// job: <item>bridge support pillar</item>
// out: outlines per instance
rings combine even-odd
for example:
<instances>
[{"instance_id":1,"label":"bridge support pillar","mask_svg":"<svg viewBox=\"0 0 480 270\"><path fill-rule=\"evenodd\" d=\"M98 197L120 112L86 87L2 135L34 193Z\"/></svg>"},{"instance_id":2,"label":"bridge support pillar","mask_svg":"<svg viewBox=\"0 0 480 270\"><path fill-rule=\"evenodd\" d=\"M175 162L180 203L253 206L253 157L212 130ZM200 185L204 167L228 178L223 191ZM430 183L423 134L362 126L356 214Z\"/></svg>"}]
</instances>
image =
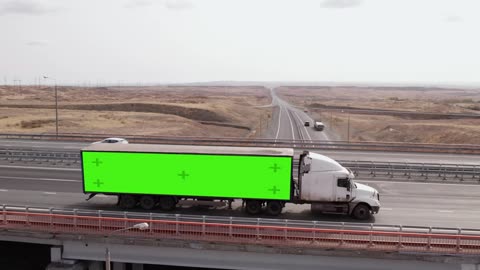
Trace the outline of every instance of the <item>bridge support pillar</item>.
<instances>
[{"instance_id":1,"label":"bridge support pillar","mask_svg":"<svg viewBox=\"0 0 480 270\"><path fill-rule=\"evenodd\" d=\"M126 270L126 263L118 262L113 262L113 270Z\"/></svg>"},{"instance_id":2,"label":"bridge support pillar","mask_svg":"<svg viewBox=\"0 0 480 270\"><path fill-rule=\"evenodd\" d=\"M132 266L132 270L144 270L144 266L143 264L133 263Z\"/></svg>"},{"instance_id":3,"label":"bridge support pillar","mask_svg":"<svg viewBox=\"0 0 480 270\"><path fill-rule=\"evenodd\" d=\"M88 270L103 270L105 265L105 263L100 261L91 261L88 265Z\"/></svg>"},{"instance_id":4,"label":"bridge support pillar","mask_svg":"<svg viewBox=\"0 0 480 270\"><path fill-rule=\"evenodd\" d=\"M46 268L46 270L87 270L87 268L85 264L81 262L73 260L64 260L61 262L51 262Z\"/></svg>"}]
</instances>

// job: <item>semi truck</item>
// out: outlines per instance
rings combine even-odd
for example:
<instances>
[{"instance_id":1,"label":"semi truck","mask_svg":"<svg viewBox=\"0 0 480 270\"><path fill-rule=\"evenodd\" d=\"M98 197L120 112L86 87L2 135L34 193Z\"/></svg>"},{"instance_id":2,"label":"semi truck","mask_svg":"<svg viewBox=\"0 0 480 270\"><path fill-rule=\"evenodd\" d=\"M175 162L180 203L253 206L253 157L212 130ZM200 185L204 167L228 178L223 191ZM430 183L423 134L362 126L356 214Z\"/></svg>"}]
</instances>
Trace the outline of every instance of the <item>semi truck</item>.
<instances>
[{"instance_id":1,"label":"semi truck","mask_svg":"<svg viewBox=\"0 0 480 270\"><path fill-rule=\"evenodd\" d=\"M373 188L353 181L354 174L331 158L313 152L305 151L295 158L294 150L290 148L235 147L215 146L165 145L143 144L93 144L81 150L83 190L91 198L98 194L113 195L118 197L117 205L123 209L131 209L138 207L148 210L159 208L163 210L174 210L180 201L222 201L231 203L235 200L241 200L245 211L249 214L256 215L263 212L272 216L279 215L287 203L300 204L310 204L313 212L349 214L358 219L368 219L373 213L378 213L380 208L379 193Z\"/></svg>"}]
</instances>

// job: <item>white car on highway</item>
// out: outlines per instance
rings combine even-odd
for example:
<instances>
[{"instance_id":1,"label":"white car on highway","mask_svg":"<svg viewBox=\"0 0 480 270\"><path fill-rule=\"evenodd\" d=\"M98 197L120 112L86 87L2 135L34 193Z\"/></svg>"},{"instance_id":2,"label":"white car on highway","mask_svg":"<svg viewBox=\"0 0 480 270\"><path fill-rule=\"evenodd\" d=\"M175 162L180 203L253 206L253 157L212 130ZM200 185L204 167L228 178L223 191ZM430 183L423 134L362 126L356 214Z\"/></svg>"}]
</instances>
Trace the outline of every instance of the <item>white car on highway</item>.
<instances>
[{"instance_id":1,"label":"white car on highway","mask_svg":"<svg viewBox=\"0 0 480 270\"><path fill-rule=\"evenodd\" d=\"M111 137L113 138L107 138L101 141L93 142L92 144L109 143L124 144L128 144L128 141L126 139L120 138L115 138Z\"/></svg>"}]
</instances>

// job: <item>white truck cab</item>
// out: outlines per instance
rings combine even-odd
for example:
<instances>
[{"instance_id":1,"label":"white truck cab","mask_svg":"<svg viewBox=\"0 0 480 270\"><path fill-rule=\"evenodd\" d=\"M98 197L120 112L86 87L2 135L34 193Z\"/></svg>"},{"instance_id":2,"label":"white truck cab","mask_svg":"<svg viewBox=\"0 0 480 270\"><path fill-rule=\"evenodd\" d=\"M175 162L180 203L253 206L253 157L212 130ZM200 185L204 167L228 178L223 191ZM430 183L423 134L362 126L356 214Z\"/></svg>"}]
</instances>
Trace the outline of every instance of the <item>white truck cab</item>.
<instances>
[{"instance_id":1,"label":"white truck cab","mask_svg":"<svg viewBox=\"0 0 480 270\"><path fill-rule=\"evenodd\" d=\"M350 214L358 219L368 219L372 213L378 213L380 206L378 191L373 188L353 181L354 175L351 171L344 167L334 160L328 157L315 153L306 151L300 156L299 177L298 185L299 187L299 200L312 204L312 212L321 212Z\"/></svg>"}]
</instances>

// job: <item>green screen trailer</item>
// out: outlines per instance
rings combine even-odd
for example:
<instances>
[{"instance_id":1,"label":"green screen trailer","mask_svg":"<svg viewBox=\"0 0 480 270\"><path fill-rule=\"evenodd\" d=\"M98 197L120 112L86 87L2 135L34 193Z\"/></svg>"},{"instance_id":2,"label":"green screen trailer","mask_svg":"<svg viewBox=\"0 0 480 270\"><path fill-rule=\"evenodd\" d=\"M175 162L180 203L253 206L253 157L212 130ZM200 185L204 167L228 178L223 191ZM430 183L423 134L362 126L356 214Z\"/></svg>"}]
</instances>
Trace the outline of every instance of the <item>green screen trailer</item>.
<instances>
[{"instance_id":1,"label":"green screen trailer","mask_svg":"<svg viewBox=\"0 0 480 270\"><path fill-rule=\"evenodd\" d=\"M184 198L252 199L265 200L278 200L289 201L292 197L293 149L277 148L237 147L133 144L93 144L81 150L83 182L84 193L156 195L174 196Z\"/></svg>"}]
</instances>

